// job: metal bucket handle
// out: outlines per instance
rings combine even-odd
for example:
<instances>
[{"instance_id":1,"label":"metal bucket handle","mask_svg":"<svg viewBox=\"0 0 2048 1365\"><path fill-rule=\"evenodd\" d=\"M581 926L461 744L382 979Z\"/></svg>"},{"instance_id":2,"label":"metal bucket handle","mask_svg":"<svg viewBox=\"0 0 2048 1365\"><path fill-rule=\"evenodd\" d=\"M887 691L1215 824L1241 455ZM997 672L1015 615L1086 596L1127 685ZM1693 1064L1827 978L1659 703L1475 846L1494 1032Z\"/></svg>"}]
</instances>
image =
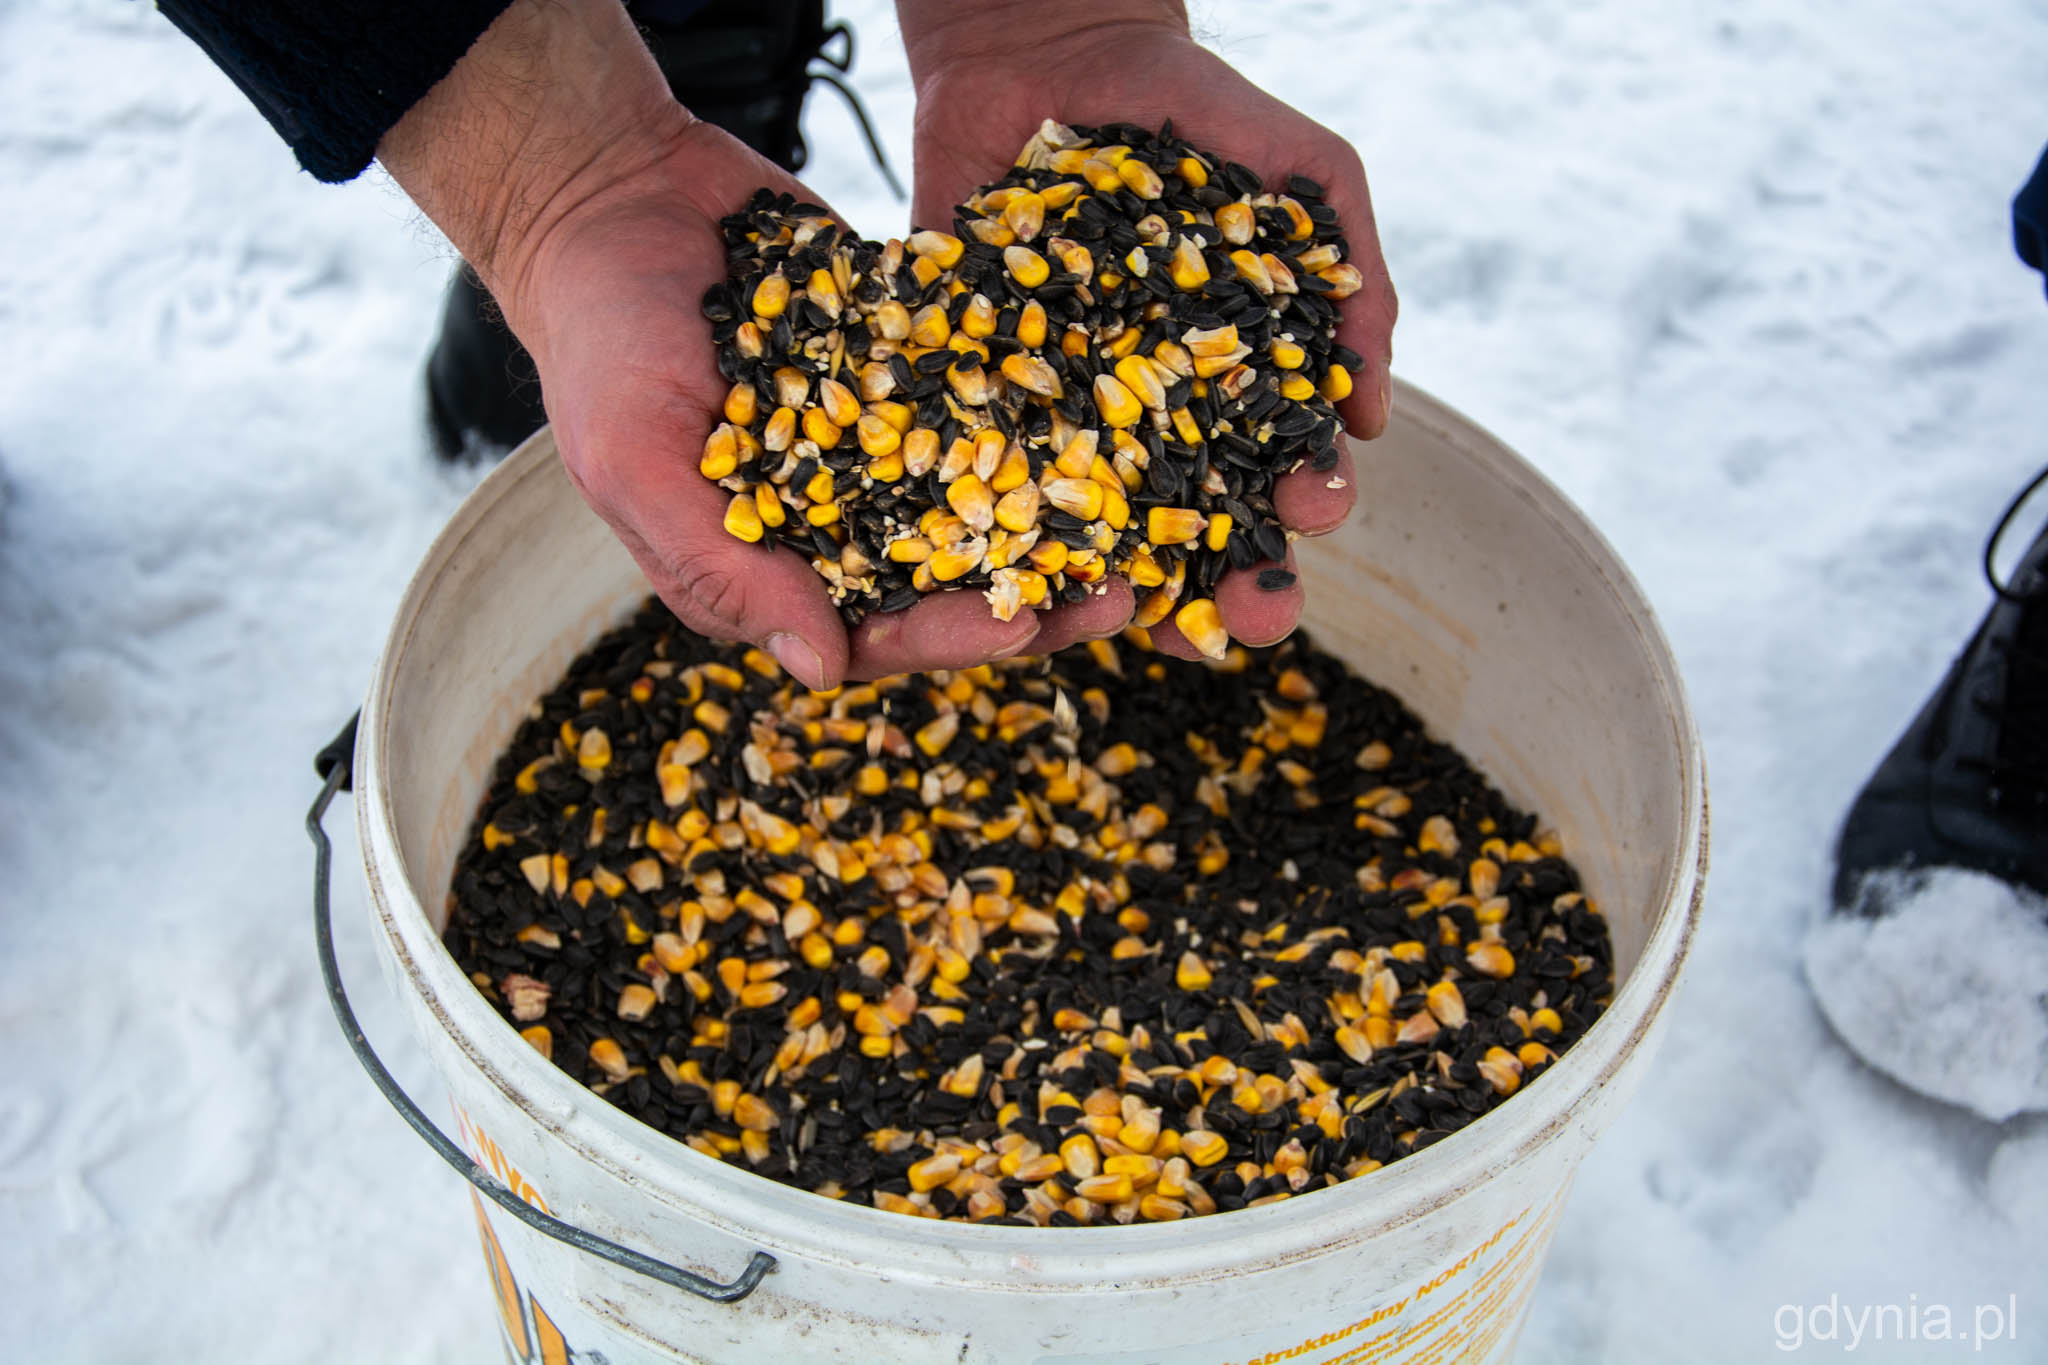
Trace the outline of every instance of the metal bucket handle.
<instances>
[{"instance_id":1,"label":"metal bucket handle","mask_svg":"<svg viewBox=\"0 0 2048 1365\"><path fill-rule=\"evenodd\" d=\"M721 1303L735 1303L749 1296L777 1263L774 1256L757 1249L738 1278L723 1284L651 1257L563 1221L532 1207L482 1168L432 1122L396 1082L367 1041L348 1002L338 968L331 926L330 890L332 849L323 827L324 814L338 792L350 790L359 712L333 741L316 755L315 766L325 785L308 813L306 827L315 847L314 916L318 953L328 996L349 1045L376 1086L410 1127L450 1166L496 1204L539 1232L583 1251L698 1296Z\"/></svg>"}]
</instances>

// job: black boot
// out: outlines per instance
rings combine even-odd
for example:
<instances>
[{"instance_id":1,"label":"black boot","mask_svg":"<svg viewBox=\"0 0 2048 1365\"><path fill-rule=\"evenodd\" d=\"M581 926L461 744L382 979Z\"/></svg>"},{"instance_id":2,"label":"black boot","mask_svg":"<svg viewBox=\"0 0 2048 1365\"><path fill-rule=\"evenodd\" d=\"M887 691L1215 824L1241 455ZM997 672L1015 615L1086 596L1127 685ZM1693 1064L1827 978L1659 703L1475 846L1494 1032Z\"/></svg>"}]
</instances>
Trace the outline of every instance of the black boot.
<instances>
[{"instance_id":1,"label":"black boot","mask_svg":"<svg viewBox=\"0 0 2048 1365\"><path fill-rule=\"evenodd\" d=\"M2009 583L2000 584L1990 568L1992 541L1985 558L1997 597L1969 645L1852 805L1838 839L1834 903L1852 913L1874 913L1864 904L1871 873L1896 868L1951 867L1974 869L2048 897L2048 528L2025 553Z\"/></svg>"},{"instance_id":2,"label":"black boot","mask_svg":"<svg viewBox=\"0 0 2048 1365\"><path fill-rule=\"evenodd\" d=\"M852 66L853 38L845 24L825 25L823 0L720 0L708 5L647 0L629 7L676 97L697 116L721 127L793 173L805 165L806 151L800 128L804 100L812 81L825 81L847 98L884 175L901 196L858 99L838 77ZM471 270L465 265L454 274L444 307L441 330L426 365L428 412L435 449L446 460L472 455L500 456L547 421L534 365Z\"/></svg>"},{"instance_id":3,"label":"black boot","mask_svg":"<svg viewBox=\"0 0 2048 1365\"><path fill-rule=\"evenodd\" d=\"M2025 500L2048 476L2046 469L2014 501L1986 547L1986 571L1997 597L1973 638L1851 806L1839 835L1832 909L1807 942L1807 978L1837 1032L1871 1064L1918 1090L2001 1119L2023 1109L2048 1108L2048 527L2035 538L2006 583L1991 568L2000 535Z\"/></svg>"}]
</instances>

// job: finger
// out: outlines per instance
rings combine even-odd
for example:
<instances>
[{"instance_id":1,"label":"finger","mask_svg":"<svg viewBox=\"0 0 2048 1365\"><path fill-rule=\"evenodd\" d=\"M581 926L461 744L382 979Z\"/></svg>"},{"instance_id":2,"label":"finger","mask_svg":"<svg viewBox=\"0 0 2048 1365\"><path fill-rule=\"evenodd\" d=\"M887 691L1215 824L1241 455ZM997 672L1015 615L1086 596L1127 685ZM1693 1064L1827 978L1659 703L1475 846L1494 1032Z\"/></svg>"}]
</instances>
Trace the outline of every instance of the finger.
<instances>
[{"instance_id":1,"label":"finger","mask_svg":"<svg viewBox=\"0 0 2048 1365\"><path fill-rule=\"evenodd\" d=\"M1276 481L1273 497L1275 514L1286 528L1303 535L1320 536L1333 531L1347 519L1357 500L1355 466L1346 442L1339 439L1337 463L1329 470L1319 471L1306 464Z\"/></svg>"},{"instance_id":2,"label":"finger","mask_svg":"<svg viewBox=\"0 0 2048 1365\"><path fill-rule=\"evenodd\" d=\"M1104 580L1103 591L1089 595L1079 602L1054 608L1042 614L1040 631L1030 645L1033 654L1050 654L1076 643L1115 635L1128 625L1136 607L1135 594L1127 581L1117 577Z\"/></svg>"},{"instance_id":3,"label":"finger","mask_svg":"<svg viewBox=\"0 0 2048 1365\"><path fill-rule=\"evenodd\" d=\"M1155 650L1168 656L1190 661L1203 660L1206 656L1190 642L1174 623L1174 615L1170 614L1149 629L1149 638Z\"/></svg>"},{"instance_id":4,"label":"finger","mask_svg":"<svg viewBox=\"0 0 2048 1365\"><path fill-rule=\"evenodd\" d=\"M1232 638L1248 646L1261 647L1279 643L1297 627L1306 599L1297 576L1274 590L1260 586L1260 574L1275 570L1296 571L1291 547L1284 562L1263 562L1246 569L1228 572L1217 584L1214 596L1226 630Z\"/></svg>"},{"instance_id":5,"label":"finger","mask_svg":"<svg viewBox=\"0 0 2048 1365\"><path fill-rule=\"evenodd\" d=\"M850 677L871 678L907 672L971 667L1024 652L1041 630L1038 614L1025 610L1008 622L996 621L982 593L972 590L934 592L903 612L870 614L851 633Z\"/></svg>"},{"instance_id":6,"label":"finger","mask_svg":"<svg viewBox=\"0 0 2048 1365\"><path fill-rule=\"evenodd\" d=\"M1367 224L1370 251L1360 249L1358 237L1351 237L1352 261L1366 278L1359 292L1340 302L1340 319L1335 341L1357 354L1364 362L1360 370L1351 376L1352 391L1336 405L1349 433L1358 439L1371 440L1383 434L1390 418L1392 398L1391 339L1399 306L1384 260L1380 257L1376 234Z\"/></svg>"},{"instance_id":7,"label":"finger","mask_svg":"<svg viewBox=\"0 0 2048 1365\"><path fill-rule=\"evenodd\" d=\"M1338 213L1346 263L1359 272L1362 282L1357 292L1339 301L1335 343L1353 352L1363 364L1350 375L1350 392L1335 405L1349 432L1359 439L1373 439L1384 433L1391 407L1391 341L1399 306L1381 247L1370 191L1362 163L1348 144L1332 141L1313 175L1324 186L1327 204Z\"/></svg>"}]
</instances>

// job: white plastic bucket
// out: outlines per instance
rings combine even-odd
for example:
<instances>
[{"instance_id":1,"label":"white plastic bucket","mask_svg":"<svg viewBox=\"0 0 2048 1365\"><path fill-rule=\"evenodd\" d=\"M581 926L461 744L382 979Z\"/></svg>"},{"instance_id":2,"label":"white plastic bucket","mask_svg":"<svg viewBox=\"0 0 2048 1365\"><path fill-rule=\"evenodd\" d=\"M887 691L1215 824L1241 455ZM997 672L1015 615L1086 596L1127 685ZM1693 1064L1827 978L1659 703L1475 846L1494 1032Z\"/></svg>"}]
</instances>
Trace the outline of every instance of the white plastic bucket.
<instances>
[{"instance_id":1,"label":"white plastic bucket","mask_svg":"<svg viewBox=\"0 0 2048 1365\"><path fill-rule=\"evenodd\" d=\"M1645 600L1606 542L1560 494L1503 445L1425 394L1403 386L1385 439L1357 450L1363 507L1344 531L1297 546L1315 636L1403 699L1516 801L1556 828L1612 927L1619 981L1610 1010L1549 1073L1482 1120L1374 1175L1278 1205L1167 1224L1049 1230L924 1221L818 1198L705 1157L632 1120L539 1058L472 987L439 942L451 869L496 757L529 706L598 634L617 623L648 591L629 558L573 492L543 431L482 482L431 548L402 603L364 712L354 772L361 840L386 968L451 1095L457 1132L477 1163L534 1205L596 1234L724 1282L765 1251L775 1268L740 1302L712 1302L540 1234L500 1210L477 1207L510 1352L521 1361L901 1362L1168 1363L1498 1361L1509 1355L1576 1165L1640 1078L1697 918L1707 854L1703 759L1675 664Z\"/></svg>"}]
</instances>

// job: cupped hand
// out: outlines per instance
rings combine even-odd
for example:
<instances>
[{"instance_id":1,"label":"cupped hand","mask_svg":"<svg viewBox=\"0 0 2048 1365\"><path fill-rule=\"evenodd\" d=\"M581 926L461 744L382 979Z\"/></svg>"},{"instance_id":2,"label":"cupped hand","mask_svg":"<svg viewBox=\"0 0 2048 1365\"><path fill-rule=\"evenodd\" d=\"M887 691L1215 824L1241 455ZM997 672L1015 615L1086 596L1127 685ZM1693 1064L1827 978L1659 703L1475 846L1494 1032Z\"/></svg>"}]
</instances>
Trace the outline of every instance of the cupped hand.
<instances>
[{"instance_id":1,"label":"cupped hand","mask_svg":"<svg viewBox=\"0 0 2048 1365\"><path fill-rule=\"evenodd\" d=\"M1386 428L1391 401L1391 335L1398 307L1378 242L1363 166L1349 143L1246 80L1188 36L1184 21L1169 9L1163 18L1116 18L1109 6L1043 4L1027 11L1004 5L947 7L946 12L899 0L917 88L913 221L946 229L973 188L1001 175L1046 117L1084 126L1115 121L1156 128L1170 118L1177 134L1205 151L1252 168L1274 186L1292 173L1319 181L1339 214L1349 259L1364 274L1365 286L1342 304L1337 341L1365 359L1352 392L1338 407L1349 433L1360 440L1376 437ZM1303 601L1299 585L1269 592L1255 586L1258 571L1287 565L1261 564L1219 580L1216 597L1226 630L1236 639L1259 646L1283 639L1298 621ZM1274 498L1277 515L1292 532L1313 537L1336 529L1348 516L1357 494L1348 450L1332 471L1306 469L1283 477ZM1157 647L1186 659L1200 656L1168 619L1151 630ZM1089 634L1119 627L1107 625L1111 611L1099 607L1085 628ZM1020 22L1032 29L1031 42L1020 45L1016 37ZM1045 637L1074 628L1049 621Z\"/></svg>"},{"instance_id":2,"label":"cupped hand","mask_svg":"<svg viewBox=\"0 0 2048 1365\"><path fill-rule=\"evenodd\" d=\"M607 184L551 230L520 288L504 301L507 317L533 353L564 466L589 504L610 524L664 600L694 631L762 643L799 679L814 687L906 670L973 665L1017 652L1033 642L1039 622L1029 614L998 623L979 592L936 593L904 613L871 616L848 632L808 558L768 539L754 545L729 536L722 523L731 494L700 476L696 467L705 438L720 421L727 391L700 304L706 289L726 277L718 218L745 202L759 185L811 198L800 185L718 129L696 122L647 165Z\"/></svg>"},{"instance_id":3,"label":"cupped hand","mask_svg":"<svg viewBox=\"0 0 2048 1365\"><path fill-rule=\"evenodd\" d=\"M691 629L716 638L749 640L768 648L798 680L813 687L907 670L972 666L1031 646L1041 623L1030 613L999 623L979 592L939 592L900 614L871 616L849 631L806 556L733 538L722 524L731 495L699 474L698 459L727 397L701 299L727 272L719 221L763 186L815 201L796 181L725 133L679 107L617 0L515 0L460 62L380 143L379 159L472 263L534 359L564 467L584 498L617 534L661 597Z\"/></svg>"}]
</instances>

